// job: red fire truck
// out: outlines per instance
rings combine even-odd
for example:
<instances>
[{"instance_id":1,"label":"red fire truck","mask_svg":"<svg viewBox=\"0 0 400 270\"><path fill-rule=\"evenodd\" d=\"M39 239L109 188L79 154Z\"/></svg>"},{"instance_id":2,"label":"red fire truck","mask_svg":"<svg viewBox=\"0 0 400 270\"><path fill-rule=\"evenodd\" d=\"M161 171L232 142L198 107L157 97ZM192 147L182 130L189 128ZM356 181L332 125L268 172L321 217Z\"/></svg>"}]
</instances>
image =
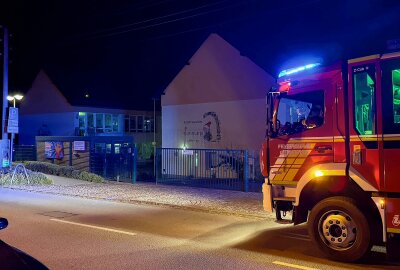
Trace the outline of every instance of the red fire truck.
<instances>
[{"instance_id":1,"label":"red fire truck","mask_svg":"<svg viewBox=\"0 0 400 270\"><path fill-rule=\"evenodd\" d=\"M277 219L282 219L283 214L291 211L290 219L295 225L308 221L309 234L313 241L332 259L344 261L354 261L360 259L371 250L372 245L386 245L388 254L391 258L400 257L400 76L400 52L381 55L374 55L350 60L346 63L340 63L325 67L317 63L283 71L279 74L278 87L268 93L267 103L268 119L267 135L260 154L261 169L266 181L263 186L264 208L271 211L275 210Z\"/></svg>"}]
</instances>

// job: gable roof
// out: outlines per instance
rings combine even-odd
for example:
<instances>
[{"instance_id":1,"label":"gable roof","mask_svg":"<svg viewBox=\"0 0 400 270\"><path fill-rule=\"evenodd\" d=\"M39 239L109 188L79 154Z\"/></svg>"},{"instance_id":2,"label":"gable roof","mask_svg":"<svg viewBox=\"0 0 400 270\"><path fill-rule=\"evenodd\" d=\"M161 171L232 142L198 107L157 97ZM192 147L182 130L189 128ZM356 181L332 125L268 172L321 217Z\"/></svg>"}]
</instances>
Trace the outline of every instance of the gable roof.
<instances>
[{"instance_id":1,"label":"gable roof","mask_svg":"<svg viewBox=\"0 0 400 270\"><path fill-rule=\"evenodd\" d=\"M204 42L192 57L187 65L185 65L171 83L166 88L162 97L162 105L173 105L202 103L257 99L264 98L267 92L274 81L274 78L246 57L241 55L239 51L232 46L217 34L211 34Z\"/></svg>"},{"instance_id":2,"label":"gable roof","mask_svg":"<svg viewBox=\"0 0 400 270\"><path fill-rule=\"evenodd\" d=\"M117 69L112 67L96 66L90 68L81 66L77 63L66 63L62 62L62 64L46 64L44 69L54 83L70 104L74 106L94 107L101 108L128 109L134 109L139 110L152 108L152 101L149 94L145 91L132 85L128 85L122 78L130 78L131 74L126 71L122 72L123 68ZM89 98L84 97L88 94Z\"/></svg>"},{"instance_id":3,"label":"gable roof","mask_svg":"<svg viewBox=\"0 0 400 270\"><path fill-rule=\"evenodd\" d=\"M20 109L21 107L21 114L32 114L41 112L49 113L62 112L66 112L73 111L73 107L71 105L48 76L42 69L33 81L32 88L28 91L24 97L24 102L21 102Z\"/></svg>"}]
</instances>

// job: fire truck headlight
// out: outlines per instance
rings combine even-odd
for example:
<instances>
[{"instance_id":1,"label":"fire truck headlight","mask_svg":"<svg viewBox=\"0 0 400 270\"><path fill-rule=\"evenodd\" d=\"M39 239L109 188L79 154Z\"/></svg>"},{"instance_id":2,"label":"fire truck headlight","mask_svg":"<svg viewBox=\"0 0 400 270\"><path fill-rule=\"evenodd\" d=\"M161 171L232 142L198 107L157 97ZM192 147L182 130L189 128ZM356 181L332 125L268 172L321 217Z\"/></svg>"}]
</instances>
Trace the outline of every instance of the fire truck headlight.
<instances>
[{"instance_id":1,"label":"fire truck headlight","mask_svg":"<svg viewBox=\"0 0 400 270\"><path fill-rule=\"evenodd\" d=\"M383 199L380 200L380 205L381 209L384 209L385 207L385 200Z\"/></svg>"},{"instance_id":2,"label":"fire truck headlight","mask_svg":"<svg viewBox=\"0 0 400 270\"><path fill-rule=\"evenodd\" d=\"M324 176L324 175L323 171L319 170L316 170L314 173L315 177L319 177Z\"/></svg>"}]
</instances>

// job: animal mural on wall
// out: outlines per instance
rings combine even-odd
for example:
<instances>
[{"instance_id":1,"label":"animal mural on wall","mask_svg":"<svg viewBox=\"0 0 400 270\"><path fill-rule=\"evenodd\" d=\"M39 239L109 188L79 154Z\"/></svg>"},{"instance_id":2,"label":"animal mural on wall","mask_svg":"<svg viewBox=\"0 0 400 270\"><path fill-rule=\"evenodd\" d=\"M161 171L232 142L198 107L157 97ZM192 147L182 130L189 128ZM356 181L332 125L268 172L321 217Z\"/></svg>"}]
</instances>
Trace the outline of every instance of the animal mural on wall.
<instances>
[{"instance_id":1,"label":"animal mural on wall","mask_svg":"<svg viewBox=\"0 0 400 270\"><path fill-rule=\"evenodd\" d=\"M203 114L202 119L184 120L183 130L185 151L189 151L186 149L206 148L204 164L206 165L205 169L211 171L211 175L214 177L230 177L242 179L244 176L244 156L242 151L229 149L219 144L222 140L221 125L217 112L210 111ZM215 148L215 150L209 149L211 148Z\"/></svg>"},{"instance_id":2,"label":"animal mural on wall","mask_svg":"<svg viewBox=\"0 0 400 270\"><path fill-rule=\"evenodd\" d=\"M192 148L199 147L204 147L204 143L218 143L222 140L221 131L221 127L220 122L218 116L216 112L207 112L203 114L202 119L194 120L184 120L184 127L183 131L184 137L184 145Z\"/></svg>"},{"instance_id":3,"label":"animal mural on wall","mask_svg":"<svg viewBox=\"0 0 400 270\"><path fill-rule=\"evenodd\" d=\"M205 141L210 142L219 142L221 139L221 137L220 122L216 113L214 112L208 112L203 115L203 124L204 122L203 129L203 137Z\"/></svg>"}]
</instances>

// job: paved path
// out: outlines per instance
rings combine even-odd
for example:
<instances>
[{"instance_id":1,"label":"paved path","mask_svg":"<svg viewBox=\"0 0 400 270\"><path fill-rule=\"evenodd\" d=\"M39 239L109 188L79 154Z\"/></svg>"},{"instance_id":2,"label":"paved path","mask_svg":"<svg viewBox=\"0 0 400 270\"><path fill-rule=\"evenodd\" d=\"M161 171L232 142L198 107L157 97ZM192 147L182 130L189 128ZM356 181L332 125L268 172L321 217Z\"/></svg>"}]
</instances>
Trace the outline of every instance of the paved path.
<instances>
[{"instance_id":1,"label":"paved path","mask_svg":"<svg viewBox=\"0 0 400 270\"><path fill-rule=\"evenodd\" d=\"M273 220L274 216L264 211L262 205L262 193L249 193L234 191L176 186L164 185L158 185L154 183L145 183L139 182L135 184L131 184L118 182L94 183L57 176L47 175L54 180L54 185L32 186L33 185L19 186L10 186L9 188L52 194L56 194L94 199L111 200L129 203L159 205L200 211L214 213L240 216L252 218Z\"/></svg>"}]
</instances>

